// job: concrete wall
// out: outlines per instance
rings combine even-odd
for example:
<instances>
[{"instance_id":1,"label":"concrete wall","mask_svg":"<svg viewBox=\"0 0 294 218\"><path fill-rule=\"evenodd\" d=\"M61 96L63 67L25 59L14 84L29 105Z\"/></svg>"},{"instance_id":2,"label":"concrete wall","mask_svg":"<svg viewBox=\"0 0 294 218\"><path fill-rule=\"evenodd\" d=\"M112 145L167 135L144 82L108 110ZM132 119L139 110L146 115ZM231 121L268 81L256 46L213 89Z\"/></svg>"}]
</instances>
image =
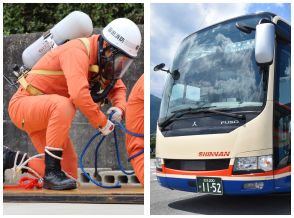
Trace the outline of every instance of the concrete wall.
<instances>
[{"instance_id":1,"label":"concrete wall","mask_svg":"<svg viewBox=\"0 0 294 218\"><path fill-rule=\"evenodd\" d=\"M4 109L3 124L3 138L4 145L24 152L28 152L30 156L36 154L36 151L26 133L21 131L14 126L9 117L7 110L9 101L16 90L16 88L9 86L8 82L3 78L3 105ZM4 57L3 63L4 67L3 72L5 76L12 78L12 68L14 64L22 65L22 61L21 56L24 49L37 39L39 38L42 33L32 33L30 34L17 34L5 37L3 42L4 49L3 53ZM90 125L85 117L78 110L71 127L70 135L78 155L80 155L82 150L89 139L96 131ZM105 167L114 169L118 169L117 160L115 154L115 150L113 136L109 135L101 147L99 153L98 167ZM144 68L144 50L143 45L144 40L143 39L138 59L136 59L124 77L123 80L127 87L128 91L127 96L128 96L134 84L143 72ZM131 169L131 165L127 162L127 158L125 144L125 137L120 130L118 131L120 146L120 152L124 165L127 169ZM83 163L85 167L94 167L94 152L96 143L94 143L88 150ZM111 106L109 105L103 107L104 113ZM140 26L142 37L144 36L143 26ZM94 29L94 33L100 33L101 29Z\"/></svg>"}]
</instances>

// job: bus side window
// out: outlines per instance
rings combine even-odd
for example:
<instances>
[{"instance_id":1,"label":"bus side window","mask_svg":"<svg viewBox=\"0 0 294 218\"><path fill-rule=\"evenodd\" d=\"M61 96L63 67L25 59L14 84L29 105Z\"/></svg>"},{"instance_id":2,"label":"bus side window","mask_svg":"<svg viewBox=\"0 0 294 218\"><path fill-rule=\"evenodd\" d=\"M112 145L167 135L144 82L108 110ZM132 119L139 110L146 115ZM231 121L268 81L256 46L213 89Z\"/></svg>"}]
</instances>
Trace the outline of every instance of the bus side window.
<instances>
[{"instance_id":1,"label":"bus side window","mask_svg":"<svg viewBox=\"0 0 294 218\"><path fill-rule=\"evenodd\" d=\"M273 136L274 158L274 169L279 169L291 164L291 159L291 108L291 48L289 43L278 41L277 50L275 76L275 84L274 107L274 123Z\"/></svg>"}]
</instances>

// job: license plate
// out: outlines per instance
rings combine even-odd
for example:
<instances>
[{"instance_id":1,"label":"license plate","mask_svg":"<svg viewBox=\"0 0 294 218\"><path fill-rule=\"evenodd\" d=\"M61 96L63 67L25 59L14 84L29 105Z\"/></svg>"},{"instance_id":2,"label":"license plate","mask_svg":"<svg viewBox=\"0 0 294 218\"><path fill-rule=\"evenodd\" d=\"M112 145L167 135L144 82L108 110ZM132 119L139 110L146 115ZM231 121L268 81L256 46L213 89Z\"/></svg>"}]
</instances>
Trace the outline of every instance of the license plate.
<instances>
[{"instance_id":1,"label":"license plate","mask_svg":"<svg viewBox=\"0 0 294 218\"><path fill-rule=\"evenodd\" d=\"M212 194L223 195L223 187L221 178L211 177L197 177L196 181L197 188L199 193L208 193Z\"/></svg>"}]
</instances>

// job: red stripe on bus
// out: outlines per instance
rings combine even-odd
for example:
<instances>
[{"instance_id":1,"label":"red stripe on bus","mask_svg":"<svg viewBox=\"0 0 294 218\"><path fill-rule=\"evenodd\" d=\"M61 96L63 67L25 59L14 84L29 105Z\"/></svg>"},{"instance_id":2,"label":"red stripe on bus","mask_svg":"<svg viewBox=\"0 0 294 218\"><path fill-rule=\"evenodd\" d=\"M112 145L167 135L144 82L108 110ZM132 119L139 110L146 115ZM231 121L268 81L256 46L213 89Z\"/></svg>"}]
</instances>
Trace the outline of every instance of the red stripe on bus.
<instances>
[{"instance_id":1,"label":"red stripe on bus","mask_svg":"<svg viewBox=\"0 0 294 218\"><path fill-rule=\"evenodd\" d=\"M223 170L209 171L188 171L176 170L168 168L166 168L163 164L162 166L163 172L160 172L166 174L185 175L204 176L225 176L244 177L249 177L266 176L270 176L277 175L289 172L291 172L291 166L287 166L283 168L277 170L260 173L244 174L236 175L232 175L233 167L233 165L230 165L228 169Z\"/></svg>"},{"instance_id":2,"label":"red stripe on bus","mask_svg":"<svg viewBox=\"0 0 294 218\"><path fill-rule=\"evenodd\" d=\"M286 166L286 167L276 170L274 170L274 174L276 175L284 173L291 172L291 166Z\"/></svg>"},{"instance_id":3,"label":"red stripe on bus","mask_svg":"<svg viewBox=\"0 0 294 218\"><path fill-rule=\"evenodd\" d=\"M163 173L168 174L185 175L209 176L231 176L233 168L233 167L231 164L228 169L223 170L207 171L190 171L176 170L164 167L164 164L163 167Z\"/></svg>"}]
</instances>

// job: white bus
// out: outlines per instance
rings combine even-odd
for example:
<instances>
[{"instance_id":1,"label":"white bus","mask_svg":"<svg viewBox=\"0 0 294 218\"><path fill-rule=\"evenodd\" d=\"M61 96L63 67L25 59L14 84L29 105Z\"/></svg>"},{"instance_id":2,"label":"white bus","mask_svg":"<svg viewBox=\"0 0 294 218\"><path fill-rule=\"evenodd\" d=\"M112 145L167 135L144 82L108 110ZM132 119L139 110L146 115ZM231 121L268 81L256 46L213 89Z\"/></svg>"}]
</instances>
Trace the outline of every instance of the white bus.
<instances>
[{"instance_id":1,"label":"white bus","mask_svg":"<svg viewBox=\"0 0 294 218\"><path fill-rule=\"evenodd\" d=\"M153 70L163 70L169 73L163 94L158 122L156 140L156 167L157 179L162 186L172 189L194 192L222 195L242 195L261 194L281 192L290 192L291 166L291 144L290 140L291 128L290 124L291 116L291 96L290 92L291 74L291 26L280 17L268 12L263 12L234 18L205 28L190 35L182 41L175 56L171 70L163 69L164 64L157 65Z\"/></svg>"}]
</instances>

